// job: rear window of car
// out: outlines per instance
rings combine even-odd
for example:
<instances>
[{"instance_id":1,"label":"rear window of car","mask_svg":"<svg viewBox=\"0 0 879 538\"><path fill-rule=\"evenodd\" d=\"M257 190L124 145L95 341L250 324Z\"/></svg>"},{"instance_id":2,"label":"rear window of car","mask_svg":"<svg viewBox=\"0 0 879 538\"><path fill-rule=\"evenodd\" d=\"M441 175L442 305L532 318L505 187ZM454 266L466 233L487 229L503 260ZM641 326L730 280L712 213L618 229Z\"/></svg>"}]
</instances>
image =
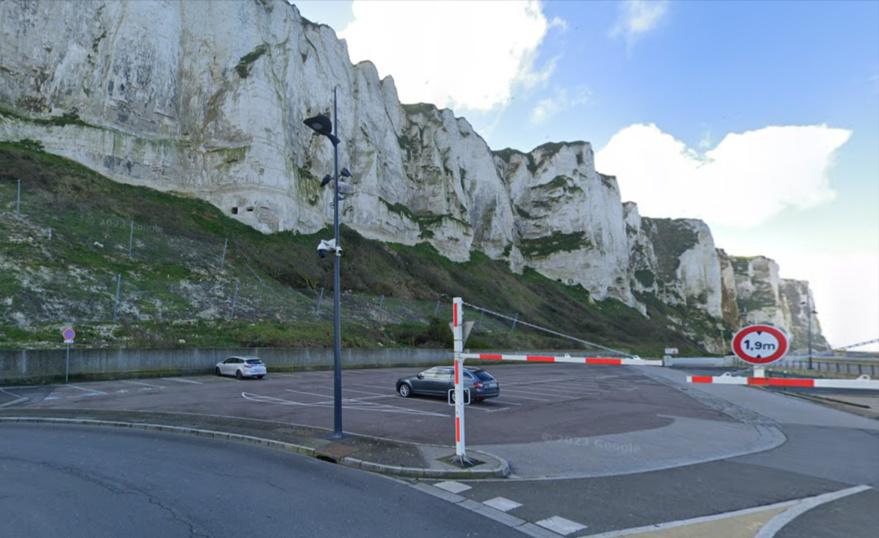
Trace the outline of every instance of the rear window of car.
<instances>
[{"instance_id":1,"label":"rear window of car","mask_svg":"<svg viewBox=\"0 0 879 538\"><path fill-rule=\"evenodd\" d=\"M263 364L261 360L257 359L249 359L246 361L248 364L255 365L259 365Z\"/></svg>"},{"instance_id":2,"label":"rear window of car","mask_svg":"<svg viewBox=\"0 0 879 538\"><path fill-rule=\"evenodd\" d=\"M474 372L473 372L480 380L485 381L492 381L495 379L486 371L482 370L478 370Z\"/></svg>"}]
</instances>

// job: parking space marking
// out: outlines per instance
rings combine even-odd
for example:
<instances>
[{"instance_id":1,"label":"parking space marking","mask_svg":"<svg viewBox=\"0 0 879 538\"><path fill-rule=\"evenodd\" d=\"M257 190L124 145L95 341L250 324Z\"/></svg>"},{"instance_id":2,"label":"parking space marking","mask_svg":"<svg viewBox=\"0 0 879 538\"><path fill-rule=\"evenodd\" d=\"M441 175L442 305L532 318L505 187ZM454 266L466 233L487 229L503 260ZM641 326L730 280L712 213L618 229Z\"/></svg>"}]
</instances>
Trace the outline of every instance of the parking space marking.
<instances>
[{"instance_id":1,"label":"parking space marking","mask_svg":"<svg viewBox=\"0 0 879 538\"><path fill-rule=\"evenodd\" d=\"M171 381L175 381L180 383L199 384L203 384L203 382L182 378L162 378L160 379Z\"/></svg>"},{"instance_id":2,"label":"parking space marking","mask_svg":"<svg viewBox=\"0 0 879 538\"><path fill-rule=\"evenodd\" d=\"M82 391L91 394L100 395L104 395L108 394L106 392L95 389L89 389L74 385L67 385L68 387Z\"/></svg>"},{"instance_id":3,"label":"parking space marking","mask_svg":"<svg viewBox=\"0 0 879 538\"><path fill-rule=\"evenodd\" d=\"M544 398L544 401L556 401L560 398L569 398L580 397L584 393L574 394L564 392L531 390L515 389L506 389L505 393L511 393L515 395L526 394L533 398Z\"/></svg>"},{"instance_id":4,"label":"parking space marking","mask_svg":"<svg viewBox=\"0 0 879 538\"><path fill-rule=\"evenodd\" d=\"M496 497L482 502L484 504L503 512L507 512L516 508L517 508L523 505L507 498L501 497Z\"/></svg>"},{"instance_id":5,"label":"parking space marking","mask_svg":"<svg viewBox=\"0 0 879 538\"><path fill-rule=\"evenodd\" d=\"M153 388L163 389L166 387L159 385L155 385L147 383L135 381L128 380L124 380L121 382L126 383L132 384Z\"/></svg>"},{"instance_id":6,"label":"parking space marking","mask_svg":"<svg viewBox=\"0 0 879 538\"><path fill-rule=\"evenodd\" d=\"M382 386L369 384L365 383L357 382L357 386L362 387L370 388L380 390L388 390L388 386Z\"/></svg>"},{"instance_id":7,"label":"parking space marking","mask_svg":"<svg viewBox=\"0 0 879 538\"><path fill-rule=\"evenodd\" d=\"M508 389L504 389L504 396L513 397L511 398L522 400L530 400L543 402L547 402L556 401L556 400L544 398L540 398L531 396L527 396L519 394Z\"/></svg>"},{"instance_id":8,"label":"parking space marking","mask_svg":"<svg viewBox=\"0 0 879 538\"><path fill-rule=\"evenodd\" d=\"M433 416L437 417L448 418L448 415L426 411L424 411L385 404L378 404L370 402L361 402L356 405L345 404L343 400L343 409L372 412L402 414L424 416ZM293 400L288 400L272 396L260 395L246 392L242 392L241 395L246 400L263 403L301 407L313 407L330 408L333 406L332 402L301 402Z\"/></svg>"},{"instance_id":9,"label":"parking space marking","mask_svg":"<svg viewBox=\"0 0 879 538\"><path fill-rule=\"evenodd\" d=\"M393 398L397 397L397 393L387 394L382 394L378 393L359 390L346 387L343 386L343 392L355 392L365 394L367 394L378 397Z\"/></svg>"},{"instance_id":10,"label":"parking space marking","mask_svg":"<svg viewBox=\"0 0 879 538\"><path fill-rule=\"evenodd\" d=\"M547 529L562 535L566 536L587 528L587 526L558 516L552 516L552 517L542 520L536 522L536 524Z\"/></svg>"},{"instance_id":11,"label":"parking space marking","mask_svg":"<svg viewBox=\"0 0 879 538\"><path fill-rule=\"evenodd\" d=\"M408 410L420 413L425 413L436 414L431 412L388 404L374 404L371 402L365 402L366 404L373 405L379 405L385 407L391 407L403 410ZM308 395L319 396L326 398L332 398L332 395L323 395L286 388L285 390L296 393L300 393ZM363 397L359 398L343 398L343 402L347 401L357 403L367 400L375 399L375 397ZM315 403L333 403L333 400L327 400L324 402L312 402ZM375 395L382 399L388 396L380 395ZM444 413L442 416L446 416Z\"/></svg>"},{"instance_id":12,"label":"parking space marking","mask_svg":"<svg viewBox=\"0 0 879 538\"><path fill-rule=\"evenodd\" d=\"M436 487L442 489L451 493L457 494L462 492L471 489L471 486L455 481L445 481L433 484L435 488Z\"/></svg>"}]
</instances>

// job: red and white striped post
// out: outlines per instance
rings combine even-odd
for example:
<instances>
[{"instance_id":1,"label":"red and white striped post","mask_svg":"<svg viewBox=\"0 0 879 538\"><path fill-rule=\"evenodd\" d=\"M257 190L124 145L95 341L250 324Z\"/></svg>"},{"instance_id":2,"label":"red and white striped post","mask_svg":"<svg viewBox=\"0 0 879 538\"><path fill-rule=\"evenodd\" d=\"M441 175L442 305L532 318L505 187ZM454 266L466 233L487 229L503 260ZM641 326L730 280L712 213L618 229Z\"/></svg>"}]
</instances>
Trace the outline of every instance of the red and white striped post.
<instances>
[{"instance_id":1,"label":"red and white striped post","mask_svg":"<svg viewBox=\"0 0 879 538\"><path fill-rule=\"evenodd\" d=\"M465 428L463 366L464 361L463 354L464 337L463 332L463 300L459 297L453 298L452 321L454 364L455 429L456 458L461 465L467 463L465 440Z\"/></svg>"}]
</instances>

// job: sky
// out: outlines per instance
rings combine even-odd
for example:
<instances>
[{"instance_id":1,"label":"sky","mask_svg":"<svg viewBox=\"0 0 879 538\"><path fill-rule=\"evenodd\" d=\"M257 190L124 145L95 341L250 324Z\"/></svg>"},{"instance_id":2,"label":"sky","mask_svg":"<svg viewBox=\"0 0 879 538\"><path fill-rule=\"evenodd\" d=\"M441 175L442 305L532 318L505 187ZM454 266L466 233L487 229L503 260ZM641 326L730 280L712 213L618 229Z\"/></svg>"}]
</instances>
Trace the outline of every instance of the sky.
<instances>
[{"instance_id":1,"label":"sky","mask_svg":"<svg viewBox=\"0 0 879 538\"><path fill-rule=\"evenodd\" d=\"M716 245L733 255L765 255L779 262L781 277L809 280L824 335L837 347L879 337L879 1L835 2L511 1L309 1L294 2L306 18L332 26L347 44L352 61L371 60L382 76L393 75L402 102L431 102L467 118L494 150L509 147L527 151L547 141L586 140L594 146L598 171L617 176L623 199L636 201L643 216L701 218L711 226Z\"/></svg>"}]
</instances>

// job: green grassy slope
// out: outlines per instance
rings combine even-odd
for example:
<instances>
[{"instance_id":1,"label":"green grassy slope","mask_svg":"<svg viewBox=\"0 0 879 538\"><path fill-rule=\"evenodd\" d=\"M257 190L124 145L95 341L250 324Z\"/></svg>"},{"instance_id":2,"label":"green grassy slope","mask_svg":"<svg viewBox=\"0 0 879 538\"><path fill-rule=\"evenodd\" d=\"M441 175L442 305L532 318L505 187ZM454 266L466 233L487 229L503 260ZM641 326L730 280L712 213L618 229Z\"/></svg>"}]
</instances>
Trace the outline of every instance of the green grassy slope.
<instances>
[{"instance_id":1,"label":"green grassy slope","mask_svg":"<svg viewBox=\"0 0 879 538\"><path fill-rule=\"evenodd\" d=\"M58 326L72 322L80 331L79 343L92 346L266 346L329 345L331 341L331 259L319 260L314 250L319 238L329 237L331 232L262 234L222 214L219 210L204 201L116 183L72 162L40 151L40 147L26 143L0 143L0 347L56 346ZM650 319L614 300L592 301L585 289L563 285L531 271L516 276L503 263L476 252L468 263L453 263L425 244L412 247L367 240L351 230L343 228L343 310L346 346L449 345L447 322L451 297L460 295L470 302L592 341L646 355L657 355L668 344L690 352L701 351L693 341L669 329L668 319L658 309ZM577 348L570 343L484 317L479 320L470 347ZM21 215L15 213L16 179L22 180ZM113 319L117 276L123 281L115 323ZM127 255L131 222L135 223L132 256ZM321 287L326 289L320 310L315 310ZM220 263L225 239L229 243L224 263Z\"/></svg>"}]
</instances>

